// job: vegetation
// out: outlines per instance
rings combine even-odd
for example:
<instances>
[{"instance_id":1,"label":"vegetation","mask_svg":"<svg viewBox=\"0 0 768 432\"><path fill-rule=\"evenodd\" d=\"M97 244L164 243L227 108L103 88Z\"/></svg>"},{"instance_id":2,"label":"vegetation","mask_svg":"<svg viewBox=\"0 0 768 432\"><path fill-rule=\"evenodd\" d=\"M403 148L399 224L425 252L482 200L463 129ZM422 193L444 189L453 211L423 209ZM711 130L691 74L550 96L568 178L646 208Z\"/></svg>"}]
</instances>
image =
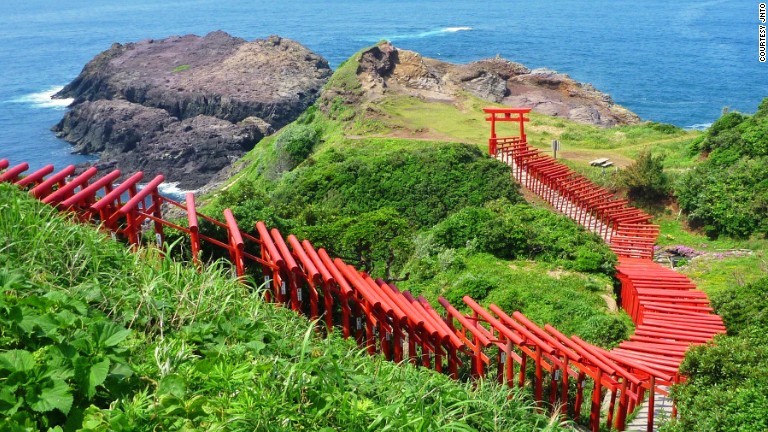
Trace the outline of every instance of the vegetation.
<instances>
[{"instance_id":1,"label":"vegetation","mask_svg":"<svg viewBox=\"0 0 768 432\"><path fill-rule=\"evenodd\" d=\"M252 226L257 220L264 220L287 231L300 233L360 267L377 275L389 275L400 269L410 253L412 235L419 229L431 226L451 213L471 205L481 205L490 200L502 198L518 203L521 199L503 164L484 157L477 148L459 144L426 142L416 143L393 139L373 139L362 142L343 141L338 147L325 147L314 154L300 166L272 182L262 175L243 180L219 197L217 208L231 207L243 226ZM270 160L263 171L269 172ZM274 142L281 142L282 133Z\"/></svg>"},{"instance_id":2,"label":"vegetation","mask_svg":"<svg viewBox=\"0 0 768 432\"><path fill-rule=\"evenodd\" d=\"M190 65L188 64L184 64L176 67L171 71L175 73L186 71L190 69Z\"/></svg>"},{"instance_id":3,"label":"vegetation","mask_svg":"<svg viewBox=\"0 0 768 432\"><path fill-rule=\"evenodd\" d=\"M365 356L356 347L334 335L319 340L310 323L288 310L263 303L259 293L230 279L224 266L214 265L199 272L184 263L178 263L147 249L134 254L90 227L72 224L11 186L0 183L0 414L0 430L22 431L37 430L130 431L191 430L559 430L558 419L540 416L520 393L491 383L461 384L436 373Z\"/></svg>"},{"instance_id":4,"label":"vegetation","mask_svg":"<svg viewBox=\"0 0 768 432\"><path fill-rule=\"evenodd\" d=\"M670 190L670 181L664 170L663 163L664 159L663 155L654 156L650 150L647 149L642 151L634 162L619 172L619 184L627 190L628 196L631 200L644 204L655 203L668 197Z\"/></svg>"},{"instance_id":5,"label":"vegetation","mask_svg":"<svg viewBox=\"0 0 768 432\"><path fill-rule=\"evenodd\" d=\"M214 214L231 207L242 226L251 226L258 219L305 238L375 276L397 281L399 285L434 301L442 294L459 307L465 293L485 303L494 302L510 312L518 309L540 324L551 323L603 346L613 346L632 331L631 322L625 314L608 309L613 297L612 275L616 257L596 236L589 234L568 219L524 203L505 165L485 156L487 126L479 114L485 102L468 95L454 104L430 102L390 93L370 104L357 77L357 54L335 72L316 105L285 129L258 144L244 159L247 165L207 209ZM613 132L532 113L531 136L544 137L558 129L558 134L571 134L585 150L587 141ZM646 143L653 137L688 139L691 135L676 128L646 126L629 128L605 141L605 147L620 148L623 142ZM288 162L282 142L292 142L296 136L312 134L311 144L298 147L312 150Z\"/></svg>"},{"instance_id":6,"label":"vegetation","mask_svg":"<svg viewBox=\"0 0 768 432\"><path fill-rule=\"evenodd\" d=\"M690 377L686 382L674 388L673 394L677 401L681 419L668 425L667 430L674 431L700 430L705 431L763 431L768 429L768 396L765 390L768 386L768 378L764 372L768 366L768 286L768 277L763 273L764 278L754 283L742 286L734 286L713 296L712 303L717 313L722 316L728 329L728 335L717 336L713 342L705 346L696 347L689 351L680 370Z\"/></svg>"},{"instance_id":7,"label":"vegetation","mask_svg":"<svg viewBox=\"0 0 768 432\"><path fill-rule=\"evenodd\" d=\"M733 112L726 114L713 124L706 136L694 142L691 149L707 156L706 160L684 175L678 184L676 192L682 209L687 213L689 222L694 226L701 227L711 238L723 234L739 238L748 238L753 232L768 236L768 222L765 217L768 212L768 98L766 98L752 117Z\"/></svg>"}]
</instances>

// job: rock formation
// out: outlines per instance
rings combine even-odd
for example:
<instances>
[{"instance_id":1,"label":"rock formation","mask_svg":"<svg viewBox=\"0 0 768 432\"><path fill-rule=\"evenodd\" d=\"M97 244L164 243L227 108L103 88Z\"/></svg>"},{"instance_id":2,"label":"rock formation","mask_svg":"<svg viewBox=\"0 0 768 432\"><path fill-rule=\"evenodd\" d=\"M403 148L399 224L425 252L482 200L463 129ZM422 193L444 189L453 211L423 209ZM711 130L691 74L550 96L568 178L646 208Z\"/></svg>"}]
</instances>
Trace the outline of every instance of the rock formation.
<instances>
[{"instance_id":1,"label":"rock formation","mask_svg":"<svg viewBox=\"0 0 768 432\"><path fill-rule=\"evenodd\" d=\"M480 98L510 106L527 106L540 113L607 127L617 125L639 123L639 117L630 111L614 103L609 95L599 91L589 84L578 83L567 75L544 69L531 70L520 64L501 59L486 59L463 65L452 64L424 57L412 51L398 49L388 43L382 43L364 52L359 60L358 77L364 88L366 97L373 100L389 92L398 92L431 100L453 101L459 92L468 92Z\"/></svg>"},{"instance_id":2,"label":"rock formation","mask_svg":"<svg viewBox=\"0 0 768 432\"><path fill-rule=\"evenodd\" d=\"M58 93L57 97L74 98L72 108L53 130L62 138L74 144L76 153L99 153L101 167L114 166L125 171L143 170L147 176L163 173L170 182L179 182L181 188L196 188L205 184L212 176L248 151L265 135L289 123L314 102L331 73L327 61L296 42L275 36L251 42L217 31L202 37L191 35L114 45L88 63L78 77Z\"/></svg>"}]
</instances>

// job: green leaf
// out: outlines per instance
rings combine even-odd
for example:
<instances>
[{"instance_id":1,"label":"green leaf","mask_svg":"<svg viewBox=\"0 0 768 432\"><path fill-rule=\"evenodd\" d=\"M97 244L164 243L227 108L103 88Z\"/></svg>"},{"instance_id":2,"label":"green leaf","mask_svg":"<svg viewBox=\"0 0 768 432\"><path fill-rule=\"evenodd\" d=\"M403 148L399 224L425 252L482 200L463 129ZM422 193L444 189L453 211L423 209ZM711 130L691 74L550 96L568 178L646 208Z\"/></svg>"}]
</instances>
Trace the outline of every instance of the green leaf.
<instances>
[{"instance_id":1,"label":"green leaf","mask_svg":"<svg viewBox=\"0 0 768 432\"><path fill-rule=\"evenodd\" d=\"M88 385L86 391L87 397L91 398L95 395L96 391L96 387L104 382L109 372L110 363L110 359L104 359L103 361L93 364L90 369L88 381Z\"/></svg>"},{"instance_id":2,"label":"green leaf","mask_svg":"<svg viewBox=\"0 0 768 432\"><path fill-rule=\"evenodd\" d=\"M106 430L106 423L103 414L100 409L95 406L91 405L83 413L82 430L87 431L99 431Z\"/></svg>"},{"instance_id":3,"label":"green leaf","mask_svg":"<svg viewBox=\"0 0 768 432\"><path fill-rule=\"evenodd\" d=\"M73 398L69 386L63 381L58 380L53 382L53 386L44 388L42 390L36 401L30 404L30 407L37 412L48 412L57 409L63 413L68 414L73 402Z\"/></svg>"},{"instance_id":4,"label":"green leaf","mask_svg":"<svg viewBox=\"0 0 768 432\"><path fill-rule=\"evenodd\" d=\"M11 350L4 353L0 354L0 368L8 370L12 372L24 372L31 371L35 366L35 361L32 353L24 350Z\"/></svg>"},{"instance_id":5,"label":"green leaf","mask_svg":"<svg viewBox=\"0 0 768 432\"><path fill-rule=\"evenodd\" d=\"M0 413L6 416L13 415L18 409L24 401L21 397L17 398L13 390L16 390L8 387L0 388Z\"/></svg>"},{"instance_id":6,"label":"green leaf","mask_svg":"<svg viewBox=\"0 0 768 432\"><path fill-rule=\"evenodd\" d=\"M106 322L102 324L95 326L95 334L98 346L107 347L116 346L130 335L131 331L113 323Z\"/></svg>"},{"instance_id":7,"label":"green leaf","mask_svg":"<svg viewBox=\"0 0 768 432\"><path fill-rule=\"evenodd\" d=\"M157 391L158 395L166 395L166 394L178 397L179 398L183 398L186 393L186 386L185 381L182 377L177 374L171 374L166 376L160 381L159 386Z\"/></svg>"}]
</instances>

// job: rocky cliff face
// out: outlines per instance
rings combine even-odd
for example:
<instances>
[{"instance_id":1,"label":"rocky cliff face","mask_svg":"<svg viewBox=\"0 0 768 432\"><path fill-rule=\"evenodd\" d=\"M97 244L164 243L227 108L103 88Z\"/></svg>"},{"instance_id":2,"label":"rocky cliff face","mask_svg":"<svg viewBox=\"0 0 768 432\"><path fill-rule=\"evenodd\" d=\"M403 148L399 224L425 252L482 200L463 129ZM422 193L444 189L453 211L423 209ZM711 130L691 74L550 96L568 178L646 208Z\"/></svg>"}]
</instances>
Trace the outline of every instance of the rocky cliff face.
<instances>
[{"instance_id":1,"label":"rocky cliff face","mask_svg":"<svg viewBox=\"0 0 768 432\"><path fill-rule=\"evenodd\" d=\"M179 182L182 188L196 188L206 183L213 175L249 150L265 135L289 123L314 102L331 73L326 61L296 42L275 36L251 42L217 31L202 37L191 35L114 45L88 63L78 77L56 96L75 98L72 108L54 129L58 136L74 144L78 153L100 153L99 166L116 166L125 171L144 170L148 176L163 172L169 181Z\"/></svg>"},{"instance_id":2,"label":"rocky cliff face","mask_svg":"<svg viewBox=\"0 0 768 432\"><path fill-rule=\"evenodd\" d=\"M364 52L359 61L358 76L364 88L366 97L373 100L389 92L397 92L433 100L453 101L459 92L468 92L478 97L505 105L530 107L537 112L607 127L617 125L639 123L639 116L613 102L609 95L599 91L590 85L577 82L566 75L543 69L531 70L520 64L501 59L487 59L463 65L452 64L424 57L415 52L398 49L388 43L383 43Z\"/></svg>"}]
</instances>

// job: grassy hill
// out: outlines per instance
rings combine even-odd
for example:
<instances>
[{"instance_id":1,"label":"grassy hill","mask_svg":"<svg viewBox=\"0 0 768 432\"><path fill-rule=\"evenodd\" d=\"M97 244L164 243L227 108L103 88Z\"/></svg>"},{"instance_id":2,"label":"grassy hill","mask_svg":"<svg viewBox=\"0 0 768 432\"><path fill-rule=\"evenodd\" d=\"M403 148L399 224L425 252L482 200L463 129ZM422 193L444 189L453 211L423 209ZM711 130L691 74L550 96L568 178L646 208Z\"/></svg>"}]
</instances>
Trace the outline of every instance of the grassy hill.
<instances>
[{"instance_id":1,"label":"grassy hill","mask_svg":"<svg viewBox=\"0 0 768 432\"><path fill-rule=\"evenodd\" d=\"M0 430L19 431L50 430L116 431L201 430L235 431L244 430L416 430L559 430L559 421L536 414L529 400L517 392L489 383L463 384L436 373L367 356L354 345L334 335L321 339L310 322L288 310L261 301L260 293L232 280L225 266L213 265L198 273L193 266L161 257L150 249L134 254L89 226L76 225L7 184L0 184L0 407Z\"/></svg>"},{"instance_id":2,"label":"grassy hill","mask_svg":"<svg viewBox=\"0 0 768 432\"><path fill-rule=\"evenodd\" d=\"M757 299L766 282L768 240L762 235L717 236L700 225L690 223L689 214L680 211L676 197L682 190L715 191L712 196L723 201L735 198L724 191L717 192L718 182L692 181L725 175L724 181L739 185L744 176L726 166L758 155L734 155L734 142L764 143L764 115L748 116L730 114L709 132L691 131L652 122L606 129L532 113L527 129L529 143L546 150L554 138L560 140L562 149L557 156L572 168L620 194L624 193L619 172L646 150L660 158L673 195L649 207L662 230L658 246L681 252L680 270L711 296L718 313L725 314L733 335L719 338L715 347L700 347L691 353L682 368L692 379L676 391L685 421L666 426L673 430L729 430L734 424L759 426L764 410L764 380L749 371L762 369L762 303ZM578 258L536 248L536 241L515 241L513 227L523 227L529 238L546 231L567 243L578 238L582 245L598 248L599 241L582 238L566 227L567 221L550 220L535 212L548 206L531 196L525 196L532 204L518 212L538 216L528 223L508 207L522 204L508 195L509 203L494 203L494 197L481 195L482 205L457 206L397 237L400 250L389 250L379 256L401 257L388 271L402 280L399 285L433 299L440 295L455 300L465 293L508 310L519 309L539 323L549 322L568 333L574 333L607 347L626 337L631 328L625 315L612 313L606 308L605 297L611 298L610 281L597 267L577 269ZM337 71L315 109L275 137L266 139L244 159L245 167L228 186L219 204L241 204L242 188L258 191L267 202L275 196L274 190L301 191L296 182L312 170L322 171L326 163L342 162L340 155L367 153L369 158L392 151L404 156L412 152L464 144L485 151L488 131L481 109L491 104L466 93L448 102L388 92L368 100L357 76L355 55ZM313 131L312 145L297 146L308 150L288 164L285 172L275 174L274 167L295 126ZM344 231L322 229L331 219L282 220L332 248ZM340 189L327 187L323 196L315 196L302 204L312 207L340 200L347 206L360 202ZM392 176L389 160L377 160L376 167L383 180L412 184ZM742 300L757 306L756 314L732 316ZM616 166L608 169L590 167L588 161L607 156ZM472 183L478 180L471 168L455 166ZM514 238L495 237L489 227L497 227ZM766 189L753 186L739 192L759 194ZM504 245L503 251L523 251L506 255L487 244ZM597 257L598 263L611 264L611 257ZM741 204L752 205L760 203L746 197ZM744 148L763 151L758 144ZM574 252L576 243L563 248ZM489 215L501 207L508 210ZM752 163L753 172L762 165ZM411 190L401 190L403 197Z\"/></svg>"},{"instance_id":3,"label":"grassy hill","mask_svg":"<svg viewBox=\"0 0 768 432\"><path fill-rule=\"evenodd\" d=\"M612 346L630 335L633 326L625 313L615 310L612 275L615 257L599 238L581 229L573 221L524 202L505 165L485 156L487 127L481 114L486 102L466 94L454 103L428 101L402 95L395 91L369 101L355 74L357 68L355 56L337 70L316 105L276 135L262 141L241 162L243 166L212 199L209 208L212 213L229 206L245 227L259 220L299 234L370 273L396 281L399 286L434 300L443 295L460 304L460 293L471 293L484 304L493 302L509 310L519 310L540 324L552 323L565 332L604 346ZM532 138L566 134L609 133L596 128L534 114ZM639 145L656 136L668 137L667 133L635 126L627 139ZM675 131L678 141L691 138L683 132ZM587 138L579 138L582 148L586 149Z\"/></svg>"}]
</instances>

